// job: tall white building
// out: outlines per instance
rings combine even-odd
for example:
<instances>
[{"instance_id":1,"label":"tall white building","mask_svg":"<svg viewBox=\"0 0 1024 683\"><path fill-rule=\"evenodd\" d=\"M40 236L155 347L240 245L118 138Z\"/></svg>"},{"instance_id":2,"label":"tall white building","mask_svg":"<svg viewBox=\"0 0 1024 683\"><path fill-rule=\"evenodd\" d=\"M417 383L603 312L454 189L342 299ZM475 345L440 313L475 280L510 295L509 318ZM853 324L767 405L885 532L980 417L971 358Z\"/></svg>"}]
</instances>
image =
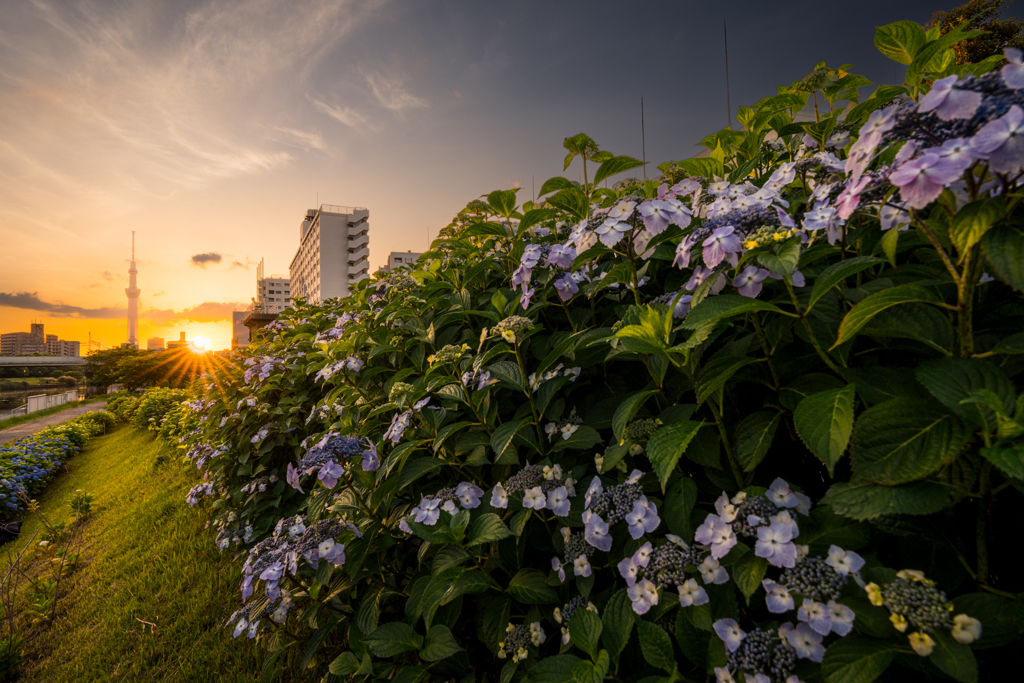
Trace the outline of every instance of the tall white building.
<instances>
[{"instance_id":1,"label":"tall white building","mask_svg":"<svg viewBox=\"0 0 1024 683\"><path fill-rule=\"evenodd\" d=\"M292 298L303 297L308 303L317 303L329 298L347 296L353 285L369 276L369 236L368 209L360 207L347 207L323 204L317 209L310 209L299 227L300 245L290 265L291 293Z\"/></svg>"},{"instance_id":2,"label":"tall white building","mask_svg":"<svg viewBox=\"0 0 1024 683\"><path fill-rule=\"evenodd\" d=\"M134 246L134 241L135 231L132 231L132 257L129 270L129 287L124 290L128 298L128 308L127 325L128 335L127 344L133 348L138 348L138 299L141 292L137 285L136 276L138 272L135 261Z\"/></svg>"},{"instance_id":3,"label":"tall white building","mask_svg":"<svg viewBox=\"0 0 1024 683\"><path fill-rule=\"evenodd\" d=\"M279 313L289 306L291 297L290 279L281 275L264 276L264 264L262 258L257 270L257 293L256 304L261 313Z\"/></svg>"}]
</instances>

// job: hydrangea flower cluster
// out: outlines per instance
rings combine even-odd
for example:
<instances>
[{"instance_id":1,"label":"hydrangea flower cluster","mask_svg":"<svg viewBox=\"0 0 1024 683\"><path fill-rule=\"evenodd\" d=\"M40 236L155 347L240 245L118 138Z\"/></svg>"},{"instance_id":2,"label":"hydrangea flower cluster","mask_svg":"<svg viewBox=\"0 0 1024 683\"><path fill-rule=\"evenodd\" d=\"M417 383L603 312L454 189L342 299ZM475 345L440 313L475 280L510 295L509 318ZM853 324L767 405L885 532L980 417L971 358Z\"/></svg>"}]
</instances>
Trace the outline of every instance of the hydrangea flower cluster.
<instances>
[{"instance_id":1,"label":"hydrangea flower cluster","mask_svg":"<svg viewBox=\"0 0 1024 683\"><path fill-rule=\"evenodd\" d=\"M457 360L470 348L468 344L454 345L449 344L428 357L428 362L432 364L439 363L453 362Z\"/></svg>"},{"instance_id":2,"label":"hydrangea flower cluster","mask_svg":"<svg viewBox=\"0 0 1024 683\"><path fill-rule=\"evenodd\" d=\"M874 583L867 584L864 589L873 605L885 607L890 613L890 619L897 630L904 634L911 626L914 630L907 635L910 645L919 656L929 656L936 644L929 634L937 629L947 629L958 642L968 644L981 637L982 627L980 621L965 614L953 616L954 605L948 601L945 593L937 588L934 581L927 579L922 572L915 570L901 570L894 581L882 587Z\"/></svg>"},{"instance_id":3,"label":"hydrangea flower cluster","mask_svg":"<svg viewBox=\"0 0 1024 683\"><path fill-rule=\"evenodd\" d=\"M250 358L245 361L245 365L249 366L242 376L244 381L248 386L255 377L257 384L267 380L275 369L283 365L283 361L278 358L264 357L262 358Z\"/></svg>"},{"instance_id":4,"label":"hydrangea flower cluster","mask_svg":"<svg viewBox=\"0 0 1024 683\"><path fill-rule=\"evenodd\" d=\"M553 617L558 624L560 624L562 637L562 644L567 646L571 641L568 625L571 621L573 615L577 610L582 608L592 612L598 615L598 610L595 604L589 601L580 594L573 598L561 608L555 607L553 613Z\"/></svg>"},{"instance_id":5,"label":"hydrangea flower cluster","mask_svg":"<svg viewBox=\"0 0 1024 683\"><path fill-rule=\"evenodd\" d=\"M570 382L575 382L581 371L580 367L565 368L564 364L560 363L556 367L538 376L537 373L531 373L528 378L528 384L532 392L536 392L543 383L561 377L568 377Z\"/></svg>"},{"instance_id":6,"label":"hydrangea flower cluster","mask_svg":"<svg viewBox=\"0 0 1024 683\"><path fill-rule=\"evenodd\" d=\"M521 316L510 316L497 323L491 331L494 334L498 335L503 339L509 343L513 343L522 338L522 334L527 331L532 330L535 325L531 319Z\"/></svg>"},{"instance_id":7,"label":"hydrangea flower cluster","mask_svg":"<svg viewBox=\"0 0 1024 683\"><path fill-rule=\"evenodd\" d=\"M583 521L585 525L585 538L590 545L606 552L611 549L612 543L610 528L620 521L626 521L631 538L638 539L644 534L653 532L660 524L661 520L654 504L647 499L638 482L644 474L638 470L634 470L624 483L605 489L599 476L595 476L586 494Z\"/></svg>"},{"instance_id":8,"label":"hydrangea flower cluster","mask_svg":"<svg viewBox=\"0 0 1024 683\"><path fill-rule=\"evenodd\" d=\"M528 650L529 646L538 647L546 641L546 635L540 622L533 622L528 625L524 624L515 625L509 622L506 632L505 639L499 642L497 655L499 659L504 659L510 656L513 662L523 661L528 658Z\"/></svg>"},{"instance_id":9,"label":"hydrangea flower cluster","mask_svg":"<svg viewBox=\"0 0 1024 683\"><path fill-rule=\"evenodd\" d=\"M294 488L301 492L301 478L318 470L317 476L326 488L333 489L348 466L346 460L362 455L362 467L364 471L376 470L379 465L379 457L375 445L368 440L366 450L362 447L358 438L350 436L342 436L330 431L318 441L315 445L308 449L296 467L290 463L287 465L286 480Z\"/></svg>"},{"instance_id":10,"label":"hydrangea flower cluster","mask_svg":"<svg viewBox=\"0 0 1024 683\"><path fill-rule=\"evenodd\" d=\"M416 522L431 526L436 524L442 510L452 515L458 512L458 505L467 510L479 507L480 503L480 497L485 493L482 489L469 482L463 482L454 487L450 487L439 491L430 497L423 497L418 505L409 512ZM405 531L409 531L407 523L403 522Z\"/></svg>"},{"instance_id":11,"label":"hydrangea flower cluster","mask_svg":"<svg viewBox=\"0 0 1024 683\"><path fill-rule=\"evenodd\" d=\"M684 607L703 605L709 601L708 592L693 579L687 576L687 569L700 565L703 552L700 548L687 546L679 537L670 536L669 542L654 548L651 542L644 543L631 557L626 557L618 563L618 569L628 586L627 594L636 613L643 615L659 602L659 590L669 590L674 588L678 591L680 604ZM706 570L702 572L706 583L722 583L727 579L723 570L714 562L714 570L709 574Z\"/></svg>"},{"instance_id":12,"label":"hydrangea flower cluster","mask_svg":"<svg viewBox=\"0 0 1024 683\"><path fill-rule=\"evenodd\" d=\"M763 683L767 681L786 681L786 683L797 683L798 679L793 674L797 658L797 650L790 640L789 635L793 630L792 624L786 624L778 629L755 628L748 632L742 631L734 619L723 619L714 623L714 631L726 643L727 655L727 668L715 668L717 683L734 683L733 672L743 672L747 679Z\"/></svg>"},{"instance_id":13,"label":"hydrangea flower cluster","mask_svg":"<svg viewBox=\"0 0 1024 683\"><path fill-rule=\"evenodd\" d=\"M342 370L347 370L353 373L359 373L365 362L353 355L341 360L329 363L322 368L315 376L317 380L328 380Z\"/></svg>"},{"instance_id":14,"label":"hydrangea flower cluster","mask_svg":"<svg viewBox=\"0 0 1024 683\"><path fill-rule=\"evenodd\" d=\"M568 516L571 503L569 499L575 497L575 483L572 478L564 474L560 465L544 466L529 464L503 484L499 482L492 490L490 503L494 508L504 509L508 507L509 496L519 493L523 494L523 508L537 510L548 509L558 516Z\"/></svg>"}]
</instances>

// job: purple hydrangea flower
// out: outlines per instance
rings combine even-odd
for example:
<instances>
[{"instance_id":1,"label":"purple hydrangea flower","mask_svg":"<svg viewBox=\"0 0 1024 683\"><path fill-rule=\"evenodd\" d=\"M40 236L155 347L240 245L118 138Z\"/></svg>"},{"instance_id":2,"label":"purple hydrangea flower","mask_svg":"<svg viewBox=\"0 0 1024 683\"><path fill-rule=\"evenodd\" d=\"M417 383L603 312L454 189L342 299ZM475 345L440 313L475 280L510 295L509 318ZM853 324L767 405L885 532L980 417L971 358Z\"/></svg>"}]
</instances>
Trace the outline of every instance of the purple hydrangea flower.
<instances>
[{"instance_id":1,"label":"purple hydrangea flower","mask_svg":"<svg viewBox=\"0 0 1024 683\"><path fill-rule=\"evenodd\" d=\"M390 425L382 438L391 440L394 443L398 443L403 433L410 423L413 415L412 410L407 410L394 416Z\"/></svg>"},{"instance_id":2,"label":"purple hydrangea flower","mask_svg":"<svg viewBox=\"0 0 1024 683\"><path fill-rule=\"evenodd\" d=\"M705 584L721 584L728 581L728 573L713 556L707 556L697 567Z\"/></svg>"},{"instance_id":3,"label":"purple hydrangea flower","mask_svg":"<svg viewBox=\"0 0 1024 683\"><path fill-rule=\"evenodd\" d=\"M633 228L630 224L617 218L608 218L594 230L598 238L606 247L611 248L620 242L626 232Z\"/></svg>"},{"instance_id":4,"label":"purple hydrangea flower","mask_svg":"<svg viewBox=\"0 0 1024 683\"><path fill-rule=\"evenodd\" d=\"M904 201L915 209L923 208L936 199L945 187L959 178L962 172L958 165L934 152L925 152L923 155L900 166L889 175L890 182L900 188L901 196Z\"/></svg>"},{"instance_id":5,"label":"purple hydrangea flower","mask_svg":"<svg viewBox=\"0 0 1024 683\"><path fill-rule=\"evenodd\" d=\"M738 253L742 247L739 236L735 234L735 228L731 226L724 226L717 229L707 238L703 242L703 260L708 267L713 268L720 264L728 255Z\"/></svg>"},{"instance_id":6,"label":"purple hydrangea flower","mask_svg":"<svg viewBox=\"0 0 1024 683\"><path fill-rule=\"evenodd\" d=\"M567 301L571 299L574 294L578 292L578 286L571 274L568 273L553 283L557 291L559 298L563 301Z\"/></svg>"},{"instance_id":7,"label":"purple hydrangea flower","mask_svg":"<svg viewBox=\"0 0 1024 683\"><path fill-rule=\"evenodd\" d=\"M1004 49L1004 55L1009 63L1001 68L1001 76L1004 83L1007 87L1014 89L1019 89L1024 87L1024 54L1020 49L1009 47Z\"/></svg>"},{"instance_id":8,"label":"purple hydrangea flower","mask_svg":"<svg viewBox=\"0 0 1024 683\"><path fill-rule=\"evenodd\" d=\"M740 647L742 640L746 637L746 633L742 630L734 619L721 619L713 623L713 630L725 644L728 652L734 652Z\"/></svg>"},{"instance_id":9,"label":"purple hydrangea flower","mask_svg":"<svg viewBox=\"0 0 1024 683\"><path fill-rule=\"evenodd\" d=\"M925 113L933 111L942 121L971 118L981 104L982 98L981 93L973 91L959 89L954 87L959 77L955 74L938 80L933 83L931 91L920 100L918 107L918 112Z\"/></svg>"},{"instance_id":10,"label":"purple hydrangea flower","mask_svg":"<svg viewBox=\"0 0 1024 683\"><path fill-rule=\"evenodd\" d=\"M828 552L828 556L825 562L841 575L846 576L851 573L858 573L865 563L865 560L855 552L845 550L835 545L831 545Z\"/></svg>"},{"instance_id":11,"label":"purple hydrangea flower","mask_svg":"<svg viewBox=\"0 0 1024 683\"><path fill-rule=\"evenodd\" d=\"M553 557L551 562L552 568L557 574L561 582L565 582L566 576L563 564L558 557Z\"/></svg>"},{"instance_id":12,"label":"purple hydrangea flower","mask_svg":"<svg viewBox=\"0 0 1024 683\"><path fill-rule=\"evenodd\" d=\"M696 606L700 606L709 602L709 597L705 589L698 584L695 579L688 579L684 582L678 585L679 599L681 607Z\"/></svg>"},{"instance_id":13,"label":"purple hydrangea flower","mask_svg":"<svg viewBox=\"0 0 1024 683\"><path fill-rule=\"evenodd\" d=\"M716 272L713 268L706 268L700 265L696 265L693 270L691 277L685 285L685 289L692 291L698 288L705 280Z\"/></svg>"},{"instance_id":14,"label":"purple hydrangea flower","mask_svg":"<svg viewBox=\"0 0 1024 683\"><path fill-rule=\"evenodd\" d=\"M538 263L542 254L542 245L530 244L525 246L523 254L521 258L521 265L528 270L532 270Z\"/></svg>"},{"instance_id":15,"label":"purple hydrangea flower","mask_svg":"<svg viewBox=\"0 0 1024 683\"><path fill-rule=\"evenodd\" d=\"M378 469L380 464L379 454L375 445L373 442L368 440L369 445L367 450L363 451L361 464L363 471L374 471Z\"/></svg>"},{"instance_id":16,"label":"purple hydrangea flower","mask_svg":"<svg viewBox=\"0 0 1024 683\"><path fill-rule=\"evenodd\" d=\"M790 645L795 649L798 657L808 659L813 662L821 663L825 652L825 647L821 644L823 636L812 629L808 624L801 622L794 628L785 630L785 636Z\"/></svg>"},{"instance_id":17,"label":"purple hydrangea flower","mask_svg":"<svg viewBox=\"0 0 1024 683\"><path fill-rule=\"evenodd\" d=\"M794 609L795 603L793 598L786 587L770 579L763 579L762 584L766 592L766 602L769 612L776 613L782 613Z\"/></svg>"},{"instance_id":18,"label":"purple hydrangea flower","mask_svg":"<svg viewBox=\"0 0 1024 683\"><path fill-rule=\"evenodd\" d=\"M629 532L632 538L638 539L645 533L652 533L659 525L661 520L654 505L648 502L645 497L635 502L631 511L625 515L625 520L628 526Z\"/></svg>"},{"instance_id":19,"label":"purple hydrangea flower","mask_svg":"<svg viewBox=\"0 0 1024 683\"><path fill-rule=\"evenodd\" d=\"M766 559L774 566L791 568L795 566L797 550L795 545L792 541L793 537L792 527L788 524L780 523L774 523L769 526L762 526L757 529L758 539L755 544L755 555Z\"/></svg>"},{"instance_id":20,"label":"purple hydrangea flower","mask_svg":"<svg viewBox=\"0 0 1024 683\"><path fill-rule=\"evenodd\" d=\"M624 557L617 565L620 574L625 580L627 586L633 586L636 582L637 575L640 567L634 560L632 557Z\"/></svg>"},{"instance_id":21,"label":"purple hydrangea flower","mask_svg":"<svg viewBox=\"0 0 1024 683\"><path fill-rule=\"evenodd\" d=\"M646 228L652 235L657 235L664 231L670 224L675 224L682 228L688 227L691 219L689 211L683 204L675 200L653 199L640 204L639 210Z\"/></svg>"},{"instance_id":22,"label":"purple hydrangea flower","mask_svg":"<svg viewBox=\"0 0 1024 683\"><path fill-rule=\"evenodd\" d=\"M737 539L730 525L717 515L710 514L695 532L695 541L702 544L711 546L712 557L717 560L725 556L737 544Z\"/></svg>"},{"instance_id":23,"label":"purple hydrangea flower","mask_svg":"<svg viewBox=\"0 0 1024 683\"><path fill-rule=\"evenodd\" d=\"M697 243L697 238L692 233L684 238L677 246L675 257L673 260L673 266L680 268L685 268L689 266L692 248Z\"/></svg>"},{"instance_id":24,"label":"purple hydrangea flower","mask_svg":"<svg viewBox=\"0 0 1024 683\"><path fill-rule=\"evenodd\" d=\"M998 173L1014 173L1020 171L1024 164L1024 111L1017 105L1013 105L1004 116L988 123L971 139L971 148L979 157L987 159L990 169ZM912 204L916 208L922 208Z\"/></svg>"},{"instance_id":25,"label":"purple hydrangea flower","mask_svg":"<svg viewBox=\"0 0 1024 683\"><path fill-rule=\"evenodd\" d=\"M419 505L411 511L415 516L415 521L430 526L434 525L438 521L440 513L439 500L424 497Z\"/></svg>"},{"instance_id":26,"label":"purple hydrangea flower","mask_svg":"<svg viewBox=\"0 0 1024 683\"><path fill-rule=\"evenodd\" d=\"M468 509L474 509L480 505L480 497L485 493L482 489L468 482L462 482L456 488L456 494L463 508Z\"/></svg>"},{"instance_id":27,"label":"purple hydrangea flower","mask_svg":"<svg viewBox=\"0 0 1024 683\"><path fill-rule=\"evenodd\" d=\"M827 605L830 613L832 632L842 636L846 636L852 631L853 625L856 615L852 609L833 600L830 600Z\"/></svg>"},{"instance_id":28,"label":"purple hydrangea flower","mask_svg":"<svg viewBox=\"0 0 1024 683\"><path fill-rule=\"evenodd\" d=\"M563 517L569 514L571 502L570 503L568 492L566 486L561 486L547 492L547 509L551 510L557 516Z\"/></svg>"},{"instance_id":29,"label":"purple hydrangea flower","mask_svg":"<svg viewBox=\"0 0 1024 683\"><path fill-rule=\"evenodd\" d=\"M612 538L610 534L608 525L600 516L587 510L585 525L585 540L592 546L606 552L611 550L612 544Z\"/></svg>"},{"instance_id":30,"label":"purple hydrangea flower","mask_svg":"<svg viewBox=\"0 0 1024 683\"><path fill-rule=\"evenodd\" d=\"M789 508L795 507L798 503L796 497L789 487L788 483L780 478L776 478L771 484L765 496L778 507Z\"/></svg>"},{"instance_id":31,"label":"purple hydrangea flower","mask_svg":"<svg viewBox=\"0 0 1024 683\"><path fill-rule=\"evenodd\" d=\"M497 483L492 491L492 496L490 502L492 507L500 509L506 509L508 504L508 496L507 492L500 483Z\"/></svg>"},{"instance_id":32,"label":"purple hydrangea flower","mask_svg":"<svg viewBox=\"0 0 1024 683\"><path fill-rule=\"evenodd\" d=\"M884 109L875 110L859 131L860 138L851 146L844 170L851 175L850 181L857 182L870 162L877 147L885 133L892 129L896 122L898 106L891 106Z\"/></svg>"},{"instance_id":33,"label":"purple hydrangea flower","mask_svg":"<svg viewBox=\"0 0 1024 683\"><path fill-rule=\"evenodd\" d=\"M520 264L513 273L511 279L512 289L515 290L521 285L528 285L532 277L532 271L524 265Z\"/></svg>"},{"instance_id":34,"label":"purple hydrangea flower","mask_svg":"<svg viewBox=\"0 0 1024 683\"><path fill-rule=\"evenodd\" d=\"M300 471L294 467L292 463L288 463L286 470L286 482L301 493L305 493L300 484Z\"/></svg>"},{"instance_id":35,"label":"purple hydrangea flower","mask_svg":"<svg viewBox=\"0 0 1024 683\"><path fill-rule=\"evenodd\" d=\"M807 622L812 629L823 636L828 635L832 629L830 609L826 604L805 598L801 606L798 611L798 619L802 622Z\"/></svg>"},{"instance_id":36,"label":"purple hydrangea flower","mask_svg":"<svg viewBox=\"0 0 1024 683\"><path fill-rule=\"evenodd\" d=\"M655 584L647 579L642 580L627 588L627 594L631 601L635 613L642 615L658 604L658 592Z\"/></svg>"},{"instance_id":37,"label":"purple hydrangea flower","mask_svg":"<svg viewBox=\"0 0 1024 683\"><path fill-rule=\"evenodd\" d=\"M554 244L550 250L547 259L548 266L555 266L567 269L571 268L573 262L577 256L575 248L570 244L560 245L562 244Z\"/></svg>"},{"instance_id":38,"label":"purple hydrangea flower","mask_svg":"<svg viewBox=\"0 0 1024 683\"><path fill-rule=\"evenodd\" d=\"M318 474L318 478L326 488L333 489L341 475L343 474L343 470L338 463L331 461L324 464L321 468Z\"/></svg>"},{"instance_id":39,"label":"purple hydrangea flower","mask_svg":"<svg viewBox=\"0 0 1024 683\"><path fill-rule=\"evenodd\" d=\"M737 288L739 294L751 298L755 298L761 291L763 282L768 276L768 270L754 266L747 266L732 282L733 286Z\"/></svg>"}]
</instances>

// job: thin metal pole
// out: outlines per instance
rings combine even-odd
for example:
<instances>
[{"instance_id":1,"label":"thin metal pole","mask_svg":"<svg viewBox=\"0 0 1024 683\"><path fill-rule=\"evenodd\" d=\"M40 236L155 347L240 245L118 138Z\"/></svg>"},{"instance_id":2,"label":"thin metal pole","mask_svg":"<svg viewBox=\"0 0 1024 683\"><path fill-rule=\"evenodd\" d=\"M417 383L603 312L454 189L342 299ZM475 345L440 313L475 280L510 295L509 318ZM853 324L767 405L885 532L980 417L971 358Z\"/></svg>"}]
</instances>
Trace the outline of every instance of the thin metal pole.
<instances>
[{"instance_id":1,"label":"thin metal pole","mask_svg":"<svg viewBox=\"0 0 1024 683\"><path fill-rule=\"evenodd\" d=\"M727 26L726 22L723 18L723 25L725 49L725 63L726 75L727 97L727 125L731 130L731 104L729 80L728 51Z\"/></svg>"},{"instance_id":2,"label":"thin metal pole","mask_svg":"<svg viewBox=\"0 0 1024 683\"><path fill-rule=\"evenodd\" d=\"M644 166L643 165L644 173L644 177L645 183L647 179L646 172L646 164L645 141L645 132L644 109L643 98L641 94L641 112L642 134L642 150Z\"/></svg>"}]
</instances>

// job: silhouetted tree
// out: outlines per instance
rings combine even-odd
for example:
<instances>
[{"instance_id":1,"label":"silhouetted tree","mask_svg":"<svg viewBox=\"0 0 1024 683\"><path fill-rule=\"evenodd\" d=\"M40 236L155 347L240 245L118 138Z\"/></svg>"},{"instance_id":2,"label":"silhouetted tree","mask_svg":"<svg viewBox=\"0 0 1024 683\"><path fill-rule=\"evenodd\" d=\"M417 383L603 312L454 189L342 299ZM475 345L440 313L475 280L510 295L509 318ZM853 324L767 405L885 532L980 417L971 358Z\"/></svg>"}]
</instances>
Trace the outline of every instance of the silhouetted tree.
<instances>
[{"instance_id":1,"label":"silhouetted tree","mask_svg":"<svg viewBox=\"0 0 1024 683\"><path fill-rule=\"evenodd\" d=\"M1009 8L1010 0L972 0L948 11L938 10L933 13L927 28L938 26L943 35L964 21L972 19L966 27L971 30L985 30L986 34L959 43L953 47L957 60L957 64L977 63L992 55L999 54L1007 47L1014 47L1024 50L1024 22L1015 17L1001 18L1005 11Z\"/></svg>"}]
</instances>

